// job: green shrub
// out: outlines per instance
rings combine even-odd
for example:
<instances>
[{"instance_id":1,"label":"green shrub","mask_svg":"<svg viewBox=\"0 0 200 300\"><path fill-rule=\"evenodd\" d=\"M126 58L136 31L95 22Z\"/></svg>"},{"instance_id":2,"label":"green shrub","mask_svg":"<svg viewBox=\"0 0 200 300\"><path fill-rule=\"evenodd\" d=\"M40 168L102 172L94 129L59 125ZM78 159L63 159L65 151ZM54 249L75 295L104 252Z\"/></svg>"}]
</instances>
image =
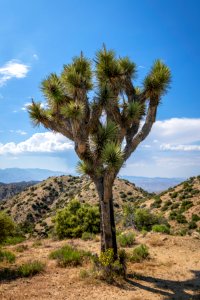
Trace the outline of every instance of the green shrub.
<instances>
[{"instance_id":1,"label":"green shrub","mask_svg":"<svg viewBox=\"0 0 200 300\"><path fill-rule=\"evenodd\" d=\"M153 203L151 203L150 207L153 208L160 208L161 207L162 201L159 196L155 196L154 199L155 199Z\"/></svg>"},{"instance_id":2,"label":"green shrub","mask_svg":"<svg viewBox=\"0 0 200 300\"><path fill-rule=\"evenodd\" d=\"M187 220L185 216L180 213L178 213L176 217L177 222L182 224L187 223Z\"/></svg>"},{"instance_id":3,"label":"green shrub","mask_svg":"<svg viewBox=\"0 0 200 300\"><path fill-rule=\"evenodd\" d=\"M191 229L196 229L197 227L197 225L195 221L191 221L190 223L189 221L188 228Z\"/></svg>"},{"instance_id":4,"label":"green shrub","mask_svg":"<svg viewBox=\"0 0 200 300\"><path fill-rule=\"evenodd\" d=\"M3 244L6 245L15 245L20 243L24 241L25 239L25 237L23 236L9 236L11 237L7 237L4 241Z\"/></svg>"},{"instance_id":5,"label":"green shrub","mask_svg":"<svg viewBox=\"0 0 200 300\"><path fill-rule=\"evenodd\" d=\"M123 225L126 227L135 225L134 224L134 206L132 204L128 203L123 205Z\"/></svg>"},{"instance_id":6,"label":"green shrub","mask_svg":"<svg viewBox=\"0 0 200 300\"><path fill-rule=\"evenodd\" d=\"M94 266L97 272L95 272L97 276L97 277L110 283L113 282L114 277L117 276L121 276L125 277L126 275L126 261L127 257L126 252L122 249L118 251L118 257L117 261L114 257L114 254L113 249L107 249L106 251L102 252L101 253L99 257L97 256L93 256Z\"/></svg>"},{"instance_id":7,"label":"green shrub","mask_svg":"<svg viewBox=\"0 0 200 300\"><path fill-rule=\"evenodd\" d=\"M78 250L68 245L67 245L59 249L52 252L51 251L49 258L52 259L56 259L58 264L58 266L63 267L69 266L73 266L82 265L84 256L85 257L88 257L92 255L90 254L92 253L81 250Z\"/></svg>"},{"instance_id":8,"label":"green shrub","mask_svg":"<svg viewBox=\"0 0 200 300\"><path fill-rule=\"evenodd\" d=\"M0 243L1 243L6 240L5 239L13 234L15 230L15 225L11 218L5 213L4 212L0 212Z\"/></svg>"},{"instance_id":9,"label":"green shrub","mask_svg":"<svg viewBox=\"0 0 200 300\"><path fill-rule=\"evenodd\" d=\"M139 208L141 209L136 209L134 216L134 220L136 227L140 230L144 229L145 230L149 231L151 230L153 225L158 224L165 224L167 223L165 219L162 217L158 215L156 215L152 213L147 209L143 209Z\"/></svg>"},{"instance_id":10,"label":"green shrub","mask_svg":"<svg viewBox=\"0 0 200 300\"><path fill-rule=\"evenodd\" d=\"M118 242L121 247L129 247L133 245L135 240L135 236L134 233L130 232L128 233L123 233L118 236L117 239Z\"/></svg>"},{"instance_id":11,"label":"green shrub","mask_svg":"<svg viewBox=\"0 0 200 300\"><path fill-rule=\"evenodd\" d=\"M193 202L189 200L183 200L181 204L181 206L180 210L183 212L187 210L191 207L193 206Z\"/></svg>"},{"instance_id":12,"label":"green shrub","mask_svg":"<svg viewBox=\"0 0 200 300\"><path fill-rule=\"evenodd\" d=\"M89 232L84 232L81 237L81 239L85 241L89 240L93 240L95 237L95 235Z\"/></svg>"},{"instance_id":13,"label":"green shrub","mask_svg":"<svg viewBox=\"0 0 200 300\"><path fill-rule=\"evenodd\" d=\"M6 261L7 262L11 263L15 262L15 258L16 258L14 254L12 252L5 250L0 249L0 262Z\"/></svg>"},{"instance_id":14,"label":"green shrub","mask_svg":"<svg viewBox=\"0 0 200 300\"><path fill-rule=\"evenodd\" d=\"M196 214L192 214L192 221L197 222L200 220L200 216Z\"/></svg>"},{"instance_id":15,"label":"green shrub","mask_svg":"<svg viewBox=\"0 0 200 300\"><path fill-rule=\"evenodd\" d=\"M33 276L37 274L42 272L44 270L45 266L45 264L41 262L36 260L37 261L32 261L22 264L18 269L18 273L19 277L28 277Z\"/></svg>"},{"instance_id":16,"label":"green shrub","mask_svg":"<svg viewBox=\"0 0 200 300\"><path fill-rule=\"evenodd\" d=\"M148 257L149 257L149 252L148 247L144 244L142 244L133 249L133 251L130 256L129 259L132 262L140 262Z\"/></svg>"},{"instance_id":17,"label":"green shrub","mask_svg":"<svg viewBox=\"0 0 200 300\"><path fill-rule=\"evenodd\" d=\"M91 206L87 204L82 204L77 200L72 200L65 208L57 213L55 220L55 229L57 234L60 239L68 237L81 237L84 232L88 232L96 234L100 231L100 221L99 208L96 206Z\"/></svg>"},{"instance_id":18,"label":"green shrub","mask_svg":"<svg viewBox=\"0 0 200 300\"><path fill-rule=\"evenodd\" d=\"M152 231L157 232L159 232L169 234L170 232L170 228L167 226L163 224L157 224L152 226Z\"/></svg>"}]
</instances>

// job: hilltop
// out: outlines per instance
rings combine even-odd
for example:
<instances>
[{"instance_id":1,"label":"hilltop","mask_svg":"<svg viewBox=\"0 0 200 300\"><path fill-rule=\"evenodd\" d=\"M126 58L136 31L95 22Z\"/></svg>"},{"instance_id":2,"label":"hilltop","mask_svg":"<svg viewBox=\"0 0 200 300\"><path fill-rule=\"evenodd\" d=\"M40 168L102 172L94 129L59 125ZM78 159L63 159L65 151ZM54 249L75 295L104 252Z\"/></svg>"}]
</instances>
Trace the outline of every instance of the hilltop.
<instances>
[{"instance_id":1,"label":"hilltop","mask_svg":"<svg viewBox=\"0 0 200 300\"><path fill-rule=\"evenodd\" d=\"M7 184L3 183L0 182L0 201L12 197L17 194L21 192L26 188L30 186L32 186L38 183L38 181L34 181L26 182L22 181L24 182L11 183Z\"/></svg>"},{"instance_id":2,"label":"hilltop","mask_svg":"<svg viewBox=\"0 0 200 300\"><path fill-rule=\"evenodd\" d=\"M147 200L143 203L143 207L149 208L152 211L158 214L162 214L165 218L166 217L175 233L184 234L193 230L200 228L200 176L192 177L176 186L165 191Z\"/></svg>"}]
</instances>

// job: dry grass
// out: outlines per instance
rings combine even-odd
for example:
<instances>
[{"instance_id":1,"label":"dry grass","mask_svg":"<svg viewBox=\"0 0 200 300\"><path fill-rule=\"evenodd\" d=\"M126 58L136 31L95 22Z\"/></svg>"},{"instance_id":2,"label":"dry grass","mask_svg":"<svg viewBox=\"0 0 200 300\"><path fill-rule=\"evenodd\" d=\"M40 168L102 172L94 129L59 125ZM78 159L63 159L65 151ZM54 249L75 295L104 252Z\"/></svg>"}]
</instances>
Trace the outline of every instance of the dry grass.
<instances>
[{"instance_id":1,"label":"dry grass","mask_svg":"<svg viewBox=\"0 0 200 300\"><path fill-rule=\"evenodd\" d=\"M140 299L147 300L200 299L200 255L199 251L200 245L200 240L193 239L190 237L180 237L168 236L166 241L162 241L162 243L159 247L150 245L149 240L159 240L166 236L155 233L149 236L143 237L136 237L137 244L144 243L149 245L150 259L137 263L128 263L128 276L126 281L121 281L117 282L113 285L109 285L105 283L87 276L80 278L80 271L83 267L60 268L56 266L56 262L48 258L50 252L58 249L66 244L70 244L84 250L98 253L99 247L99 243L92 241L73 240L69 241L62 241L42 240L42 246L36 248L32 247L33 241L28 241L24 244L28 246L27 250L21 253L16 253L16 265L20 265L32 259L38 260L46 264L45 272L30 279L18 279L14 281L6 282L2 282L0 286L0 299L7 300L23 300L27 299L34 300L52 300L56 299L61 300L76 300L78 299L89 300L93 299L104 300L116 299L121 300L133 300ZM92 266L85 264L84 269L89 270ZM11 251L17 246L8 246L7 249ZM131 252L131 249L126 250Z\"/></svg>"}]
</instances>

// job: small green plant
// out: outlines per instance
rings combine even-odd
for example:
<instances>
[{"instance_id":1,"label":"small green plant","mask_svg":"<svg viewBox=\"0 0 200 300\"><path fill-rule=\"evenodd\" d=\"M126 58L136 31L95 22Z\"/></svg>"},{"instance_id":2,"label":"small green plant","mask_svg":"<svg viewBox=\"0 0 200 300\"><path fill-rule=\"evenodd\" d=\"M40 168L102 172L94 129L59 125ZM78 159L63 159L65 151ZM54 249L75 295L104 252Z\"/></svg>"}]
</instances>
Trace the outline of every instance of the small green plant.
<instances>
[{"instance_id":1,"label":"small green plant","mask_svg":"<svg viewBox=\"0 0 200 300\"><path fill-rule=\"evenodd\" d=\"M27 250L28 248L28 246L23 244L16 246L15 249L16 252L23 252Z\"/></svg>"},{"instance_id":2,"label":"small green plant","mask_svg":"<svg viewBox=\"0 0 200 300\"><path fill-rule=\"evenodd\" d=\"M9 236L11 237L7 237L4 241L3 244L6 245L14 245L19 244L25 241L26 238L23 236Z\"/></svg>"},{"instance_id":3,"label":"small green plant","mask_svg":"<svg viewBox=\"0 0 200 300\"><path fill-rule=\"evenodd\" d=\"M52 252L51 251L49 258L52 259L56 259L57 261L58 266L63 267L71 266L75 266L82 265L84 256L85 257L88 257L92 255L90 254L92 253L81 250L76 249L68 245L67 245L59 249Z\"/></svg>"},{"instance_id":4,"label":"small green plant","mask_svg":"<svg viewBox=\"0 0 200 300\"><path fill-rule=\"evenodd\" d=\"M119 235L118 234L117 240L120 246L123 247L129 247L133 245L135 241L135 237L134 233L130 232L128 233L123 233Z\"/></svg>"},{"instance_id":5,"label":"small green plant","mask_svg":"<svg viewBox=\"0 0 200 300\"><path fill-rule=\"evenodd\" d=\"M196 222L200 221L200 216L196 214L192 214L192 221Z\"/></svg>"},{"instance_id":6,"label":"small green plant","mask_svg":"<svg viewBox=\"0 0 200 300\"><path fill-rule=\"evenodd\" d=\"M107 249L106 251L102 252L101 253L99 257L93 257L94 264L96 271L95 273L97 273L97 277L110 283L113 282L115 276L121 276L125 277L126 275L126 261L127 257L126 252L122 249L118 251L118 259L115 259L113 249Z\"/></svg>"},{"instance_id":7,"label":"small green plant","mask_svg":"<svg viewBox=\"0 0 200 300\"><path fill-rule=\"evenodd\" d=\"M195 221L191 221L190 223L189 221L188 228L191 229L196 229L197 227L197 225Z\"/></svg>"},{"instance_id":8,"label":"small green plant","mask_svg":"<svg viewBox=\"0 0 200 300\"><path fill-rule=\"evenodd\" d=\"M7 238L13 234L15 230L15 225L11 218L4 212L0 212L0 243L2 243Z\"/></svg>"},{"instance_id":9,"label":"small green plant","mask_svg":"<svg viewBox=\"0 0 200 300\"><path fill-rule=\"evenodd\" d=\"M43 270L44 272L45 264L37 260L36 261L32 261L22 264L18 269L18 273L19 277L30 277L42 272Z\"/></svg>"},{"instance_id":10,"label":"small green plant","mask_svg":"<svg viewBox=\"0 0 200 300\"><path fill-rule=\"evenodd\" d=\"M14 254L12 252L5 250L0 249L0 262L6 261L7 262L11 263L15 262L15 258L16 258Z\"/></svg>"},{"instance_id":11,"label":"small green plant","mask_svg":"<svg viewBox=\"0 0 200 300\"><path fill-rule=\"evenodd\" d=\"M170 232L170 228L167 226L163 224L157 224L152 226L152 231L157 232L159 232L169 234Z\"/></svg>"},{"instance_id":12,"label":"small green plant","mask_svg":"<svg viewBox=\"0 0 200 300\"><path fill-rule=\"evenodd\" d=\"M95 235L89 232L84 232L81 237L81 239L85 241L90 240L94 240L95 239Z\"/></svg>"},{"instance_id":13,"label":"small green plant","mask_svg":"<svg viewBox=\"0 0 200 300\"><path fill-rule=\"evenodd\" d=\"M133 251L130 256L129 259L132 262L140 262L148 257L149 257L149 252L148 247L144 244L142 244L133 249Z\"/></svg>"},{"instance_id":14,"label":"small green plant","mask_svg":"<svg viewBox=\"0 0 200 300\"><path fill-rule=\"evenodd\" d=\"M42 246L42 242L39 238L38 240L35 240L32 245L32 247L36 247L35 248Z\"/></svg>"}]
</instances>

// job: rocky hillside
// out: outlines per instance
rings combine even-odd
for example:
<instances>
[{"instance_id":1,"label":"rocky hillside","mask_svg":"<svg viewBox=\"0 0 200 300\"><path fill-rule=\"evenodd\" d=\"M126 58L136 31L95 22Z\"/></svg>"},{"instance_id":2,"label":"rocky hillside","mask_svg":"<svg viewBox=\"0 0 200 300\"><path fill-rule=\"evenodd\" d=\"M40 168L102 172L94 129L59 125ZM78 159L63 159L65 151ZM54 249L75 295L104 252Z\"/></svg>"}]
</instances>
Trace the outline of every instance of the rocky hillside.
<instances>
[{"instance_id":1,"label":"rocky hillside","mask_svg":"<svg viewBox=\"0 0 200 300\"><path fill-rule=\"evenodd\" d=\"M194 230L200 231L200 176L195 177L191 177L189 180L185 181L173 188L171 188L166 191L159 194L148 200L143 203L143 207L146 207L157 213L161 213L168 219L170 224L174 230L176 232L183 235Z\"/></svg>"},{"instance_id":2,"label":"rocky hillside","mask_svg":"<svg viewBox=\"0 0 200 300\"><path fill-rule=\"evenodd\" d=\"M0 206L0 210L6 210L13 218L17 223L22 224L27 227L27 231L32 230L45 234L51 226L52 222L51 223L52 216L54 216L57 209L62 208L73 198L78 198L81 202L93 204L98 203L97 194L93 183L86 177L61 176L59 177L51 177L44 181L34 186L29 187L24 191L13 197L2 202ZM131 203L135 201L143 201L147 196L149 199L150 195L140 188L137 188L134 184L122 179L116 179L113 190L114 198L114 203L116 214L122 210L122 205L127 202Z\"/></svg>"},{"instance_id":3,"label":"rocky hillside","mask_svg":"<svg viewBox=\"0 0 200 300\"><path fill-rule=\"evenodd\" d=\"M11 183L7 184L3 183L0 182L0 201L12 197L17 194L21 192L28 187L32 186L38 183L38 181L28 181L30 182L25 182Z\"/></svg>"}]
</instances>

